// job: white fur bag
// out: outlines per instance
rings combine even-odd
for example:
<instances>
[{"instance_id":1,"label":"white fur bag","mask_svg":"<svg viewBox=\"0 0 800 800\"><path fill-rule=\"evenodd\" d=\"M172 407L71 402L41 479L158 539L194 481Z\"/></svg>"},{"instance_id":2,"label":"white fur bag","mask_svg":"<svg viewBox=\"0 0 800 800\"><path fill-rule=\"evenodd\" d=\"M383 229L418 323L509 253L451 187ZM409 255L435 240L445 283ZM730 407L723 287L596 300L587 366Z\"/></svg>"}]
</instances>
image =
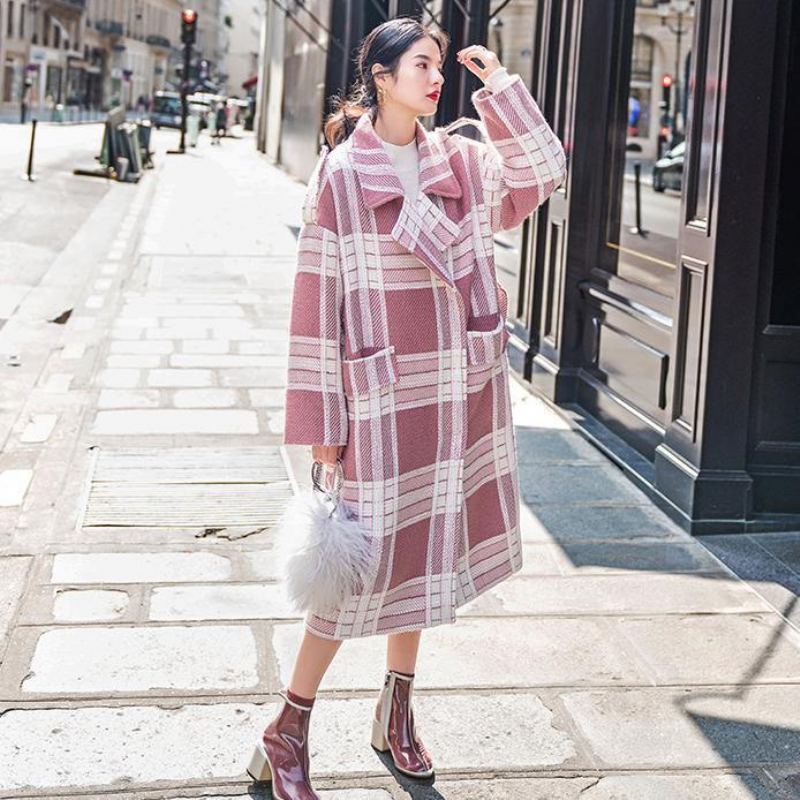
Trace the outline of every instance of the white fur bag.
<instances>
[{"instance_id":1,"label":"white fur bag","mask_svg":"<svg viewBox=\"0 0 800 800\"><path fill-rule=\"evenodd\" d=\"M339 501L341 470L341 460L337 459L333 486L330 490L318 484L319 473L326 465L318 461L312 463L312 489L304 489L292 497L274 529L278 558L288 599L298 611L323 612L335 610L362 587L369 561L371 535L347 507Z\"/></svg>"}]
</instances>

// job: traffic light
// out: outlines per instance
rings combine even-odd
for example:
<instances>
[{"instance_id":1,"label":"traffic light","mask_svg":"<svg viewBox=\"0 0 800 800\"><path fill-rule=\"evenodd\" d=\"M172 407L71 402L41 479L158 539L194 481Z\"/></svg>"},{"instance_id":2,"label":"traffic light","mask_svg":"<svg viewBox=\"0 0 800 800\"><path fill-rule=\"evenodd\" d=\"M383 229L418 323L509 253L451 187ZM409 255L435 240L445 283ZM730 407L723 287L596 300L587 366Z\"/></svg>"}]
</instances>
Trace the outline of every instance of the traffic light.
<instances>
[{"instance_id":1,"label":"traffic light","mask_svg":"<svg viewBox=\"0 0 800 800\"><path fill-rule=\"evenodd\" d=\"M183 44L190 45L194 44L196 40L197 12L191 9L183 9L181 16L182 25L181 34L181 40Z\"/></svg>"},{"instance_id":2,"label":"traffic light","mask_svg":"<svg viewBox=\"0 0 800 800\"><path fill-rule=\"evenodd\" d=\"M664 74L662 78L662 98L660 106L665 114L669 114L671 91L673 81L672 76L668 74Z\"/></svg>"}]
</instances>

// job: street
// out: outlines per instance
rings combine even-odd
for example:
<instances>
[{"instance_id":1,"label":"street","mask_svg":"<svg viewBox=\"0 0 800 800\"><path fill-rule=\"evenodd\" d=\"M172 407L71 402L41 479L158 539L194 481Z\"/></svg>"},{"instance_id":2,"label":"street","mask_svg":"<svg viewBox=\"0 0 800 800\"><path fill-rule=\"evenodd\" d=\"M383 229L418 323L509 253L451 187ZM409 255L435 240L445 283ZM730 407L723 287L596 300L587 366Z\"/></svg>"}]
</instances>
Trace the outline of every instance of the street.
<instances>
[{"instance_id":1,"label":"street","mask_svg":"<svg viewBox=\"0 0 800 800\"><path fill-rule=\"evenodd\" d=\"M310 486L310 448L281 447L283 387L296 238L305 187L257 153L251 133L240 130L214 148L206 135L183 156L165 154L178 143L175 130L153 131L156 167L134 185L71 175L100 151L101 126L40 126L34 185L22 180L29 128L0 125L0 447L0 798L270 798L244 772L256 740L276 710L302 634L302 622L281 593L269 529L296 485ZM370 746L371 717L383 676L386 639L377 636L345 642L324 679L311 719L311 775L324 800L739 800L800 797L800 621L759 585L739 579L704 543L681 530L557 411L511 379L523 506L524 569L460 610L458 623L423 630L414 696L417 729L434 759L436 778L420 782L404 777Z\"/></svg>"}]
</instances>

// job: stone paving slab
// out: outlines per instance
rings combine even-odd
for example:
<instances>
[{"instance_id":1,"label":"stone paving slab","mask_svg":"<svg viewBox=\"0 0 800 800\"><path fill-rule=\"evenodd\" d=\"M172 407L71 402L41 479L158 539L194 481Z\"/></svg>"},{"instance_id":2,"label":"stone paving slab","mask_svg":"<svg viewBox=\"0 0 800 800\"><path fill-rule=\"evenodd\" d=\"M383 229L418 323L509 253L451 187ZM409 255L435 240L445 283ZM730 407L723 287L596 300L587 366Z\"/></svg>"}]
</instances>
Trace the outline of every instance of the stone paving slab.
<instances>
[{"instance_id":1,"label":"stone paving slab","mask_svg":"<svg viewBox=\"0 0 800 800\"><path fill-rule=\"evenodd\" d=\"M321 789L317 792L322 800L392 800L392 795L384 789ZM223 795L202 793L203 800L258 800L262 798L266 800L273 800L270 790L265 788L264 794L257 789L250 790L245 794L227 794ZM184 794L164 794L160 800L193 800L197 797Z\"/></svg>"},{"instance_id":2,"label":"stone paving slab","mask_svg":"<svg viewBox=\"0 0 800 800\"><path fill-rule=\"evenodd\" d=\"M781 768L767 767L765 771L769 777L773 780L780 790L786 794L781 795L789 800L798 800L800 797L800 766L786 768Z\"/></svg>"},{"instance_id":3,"label":"stone paving slab","mask_svg":"<svg viewBox=\"0 0 800 800\"><path fill-rule=\"evenodd\" d=\"M33 475L33 471L28 469L10 469L0 472L0 507L5 507L20 506L24 500L25 494L32 479Z\"/></svg>"},{"instance_id":4,"label":"stone paving slab","mask_svg":"<svg viewBox=\"0 0 800 800\"><path fill-rule=\"evenodd\" d=\"M618 618L611 622L617 633L626 637L649 666L658 684L721 684L800 683L800 633L788 626L776 614L731 614L711 615L704 614L687 616L664 616L644 618Z\"/></svg>"},{"instance_id":5,"label":"stone paving slab","mask_svg":"<svg viewBox=\"0 0 800 800\"><path fill-rule=\"evenodd\" d=\"M741 581L722 578L687 574L628 574L624 575L597 575L553 577L514 577L494 587L462 607L461 613L469 615L573 614L666 614L771 612L771 607Z\"/></svg>"},{"instance_id":6,"label":"stone paving slab","mask_svg":"<svg viewBox=\"0 0 800 800\"><path fill-rule=\"evenodd\" d=\"M51 582L64 584L87 583L91 584L112 583L138 583L222 581L231 577L232 566L229 558L215 553L203 552L114 552L68 553L54 554L52 563Z\"/></svg>"},{"instance_id":7,"label":"stone paving slab","mask_svg":"<svg viewBox=\"0 0 800 800\"><path fill-rule=\"evenodd\" d=\"M277 584L225 585L158 587L152 590L149 607L149 619L156 621L189 621L255 619L295 619L302 616L289 603L282 586Z\"/></svg>"},{"instance_id":8,"label":"stone paving slab","mask_svg":"<svg viewBox=\"0 0 800 800\"><path fill-rule=\"evenodd\" d=\"M114 787L128 791L165 781L202 785L222 779L247 781L245 770L260 732L277 711L278 704L218 703L185 705L175 708L156 706L91 706L64 708L8 709L0 718L0 791L80 787L87 793L92 787ZM419 696L415 700L417 728L436 761L438 775L454 771L481 774L497 770L587 766L587 759L558 719L535 695L526 694ZM356 778L387 773L386 761L369 745L374 699L320 697L315 705L310 750L312 777ZM461 724L465 719L481 720L480 727ZM36 753L36 758L19 758L19 753Z\"/></svg>"},{"instance_id":9,"label":"stone paving slab","mask_svg":"<svg viewBox=\"0 0 800 800\"><path fill-rule=\"evenodd\" d=\"M536 463L520 463L518 469L522 501L535 505L571 505L593 503L601 503L625 505L650 505L648 498L628 480L620 470L609 463L601 464L574 463L570 464Z\"/></svg>"},{"instance_id":10,"label":"stone paving slab","mask_svg":"<svg viewBox=\"0 0 800 800\"><path fill-rule=\"evenodd\" d=\"M751 686L740 689L731 688L693 689L688 688L593 690L566 692L560 696L565 708L598 760L599 767L623 768L650 767L659 769L767 764L800 764L800 685L788 686Z\"/></svg>"},{"instance_id":11,"label":"stone paving slab","mask_svg":"<svg viewBox=\"0 0 800 800\"><path fill-rule=\"evenodd\" d=\"M448 800L769 800L775 797L770 787L757 775L745 773L722 775L693 774L657 775L650 774L618 775L604 775L596 777L556 778L521 778L511 779L495 778L483 781L437 781L435 787L439 795L420 793L414 800L441 798Z\"/></svg>"},{"instance_id":12,"label":"stone paving slab","mask_svg":"<svg viewBox=\"0 0 800 800\"><path fill-rule=\"evenodd\" d=\"M161 404L161 392L157 389L121 389L109 388L101 390L97 403L98 409L137 408L158 408Z\"/></svg>"},{"instance_id":13,"label":"stone paving slab","mask_svg":"<svg viewBox=\"0 0 800 800\"><path fill-rule=\"evenodd\" d=\"M551 464L588 462L608 466L607 460L600 451L579 434L570 430L555 430L519 427L515 431L519 464L536 464L547 463ZM515 423L521 422L515 412Z\"/></svg>"},{"instance_id":14,"label":"stone paving slab","mask_svg":"<svg viewBox=\"0 0 800 800\"><path fill-rule=\"evenodd\" d=\"M259 684L257 647L253 633L246 625L228 626L103 627L99 626L64 628L46 631L37 640L28 676L22 682L22 692L57 693L135 692L162 689L201 690L205 689L240 690L252 689Z\"/></svg>"},{"instance_id":15,"label":"stone paving slab","mask_svg":"<svg viewBox=\"0 0 800 800\"><path fill-rule=\"evenodd\" d=\"M541 619L463 619L452 625L441 625L423 631L415 686L423 688L569 686L598 684L651 685L647 670L621 636L615 634L607 620L571 618ZM386 651L385 637L367 637L345 642L322 680L322 689L367 689L381 685ZM302 625L274 625L272 642L283 682L289 681L294 658L302 635Z\"/></svg>"},{"instance_id":16,"label":"stone paving slab","mask_svg":"<svg viewBox=\"0 0 800 800\"><path fill-rule=\"evenodd\" d=\"M571 505L544 504L531 506L530 511L555 541L575 541L656 538L660 539L669 538L687 541L687 535L659 510L652 506L633 506Z\"/></svg>"},{"instance_id":17,"label":"stone paving slab","mask_svg":"<svg viewBox=\"0 0 800 800\"><path fill-rule=\"evenodd\" d=\"M58 622L86 622L109 621L117 620L124 615L128 607L129 597L126 591L97 589L85 590L63 590L56 593L53 611L53 621Z\"/></svg>"},{"instance_id":18,"label":"stone paving slab","mask_svg":"<svg viewBox=\"0 0 800 800\"><path fill-rule=\"evenodd\" d=\"M712 535L700 537L700 541L743 580L747 582L786 619L800 632L800 604L797 599L800 594L800 575L795 560L800 552L800 533L784 534L783 539L771 540L780 535L760 534L756 536L738 535ZM760 541L763 535L768 540L763 547Z\"/></svg>"},{"instance_id":19,"label":"stone paving slab","mask_svg":"<svg viewBox=\"0 0 800 800\"><path fill-rule=\"evenodd\" d=\"M159 409L135 410L104 410L97 413L91 433L99 435L128 436L140 436L166 434L213 434L217 435L230 434L259 434L257 415L252 411L240 409Z\"/></svg>"},{"instance_id":20,"label":"stone paving slab","mask_svg":"<svg viewBox=\"0 0 800 800\"><path fill-rule=\"evenodd\" d=\"M23 592L25 581L33 559L28 557L0 557L0 661L2 661L6 637L9 632L10 626Z\"/></svg>"},{"instance_id":21,"label":"stone paving slab","mask_svg":"<svg viewBox=\"0 0 800 800\"><path fill-rule=\"evenodd\" d=\"M558 550L562 557L562 570L564 574L604 574L634 572L659 573L678 572L695 572L718 573L727 577L730 572L699 543L688 541L642 541L630 540L599 543L595 542L561 541L558 545Z\"/></svg>"}]
</instances>

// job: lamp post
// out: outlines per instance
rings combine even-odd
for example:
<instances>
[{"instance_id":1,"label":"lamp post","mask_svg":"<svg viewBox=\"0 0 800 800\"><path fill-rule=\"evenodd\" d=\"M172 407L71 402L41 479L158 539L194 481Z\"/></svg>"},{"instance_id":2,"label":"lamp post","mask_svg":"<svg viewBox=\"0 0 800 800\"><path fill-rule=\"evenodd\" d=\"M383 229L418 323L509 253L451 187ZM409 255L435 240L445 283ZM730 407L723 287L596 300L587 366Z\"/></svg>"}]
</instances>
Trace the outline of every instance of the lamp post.
<instances>
[{"instance_id":1,"label":"lamp post","mask_svg":"<svg viewBox=\"0 0 800 800\"><path fill-rule=\"evenodd\" d=\"M689 32L690 26L684 27L684 16L690 14L693 10L693 0L659 0L657 9L661 20L661 24L667 27L676 37L676 54L674 84L675 96L671 146L677 145L676 138L678 131L678 116L681 112L681 44L683 35ZM677 17L677 26L667 21L671 13L675 13Z\"/></svg>"}]
</instances>

